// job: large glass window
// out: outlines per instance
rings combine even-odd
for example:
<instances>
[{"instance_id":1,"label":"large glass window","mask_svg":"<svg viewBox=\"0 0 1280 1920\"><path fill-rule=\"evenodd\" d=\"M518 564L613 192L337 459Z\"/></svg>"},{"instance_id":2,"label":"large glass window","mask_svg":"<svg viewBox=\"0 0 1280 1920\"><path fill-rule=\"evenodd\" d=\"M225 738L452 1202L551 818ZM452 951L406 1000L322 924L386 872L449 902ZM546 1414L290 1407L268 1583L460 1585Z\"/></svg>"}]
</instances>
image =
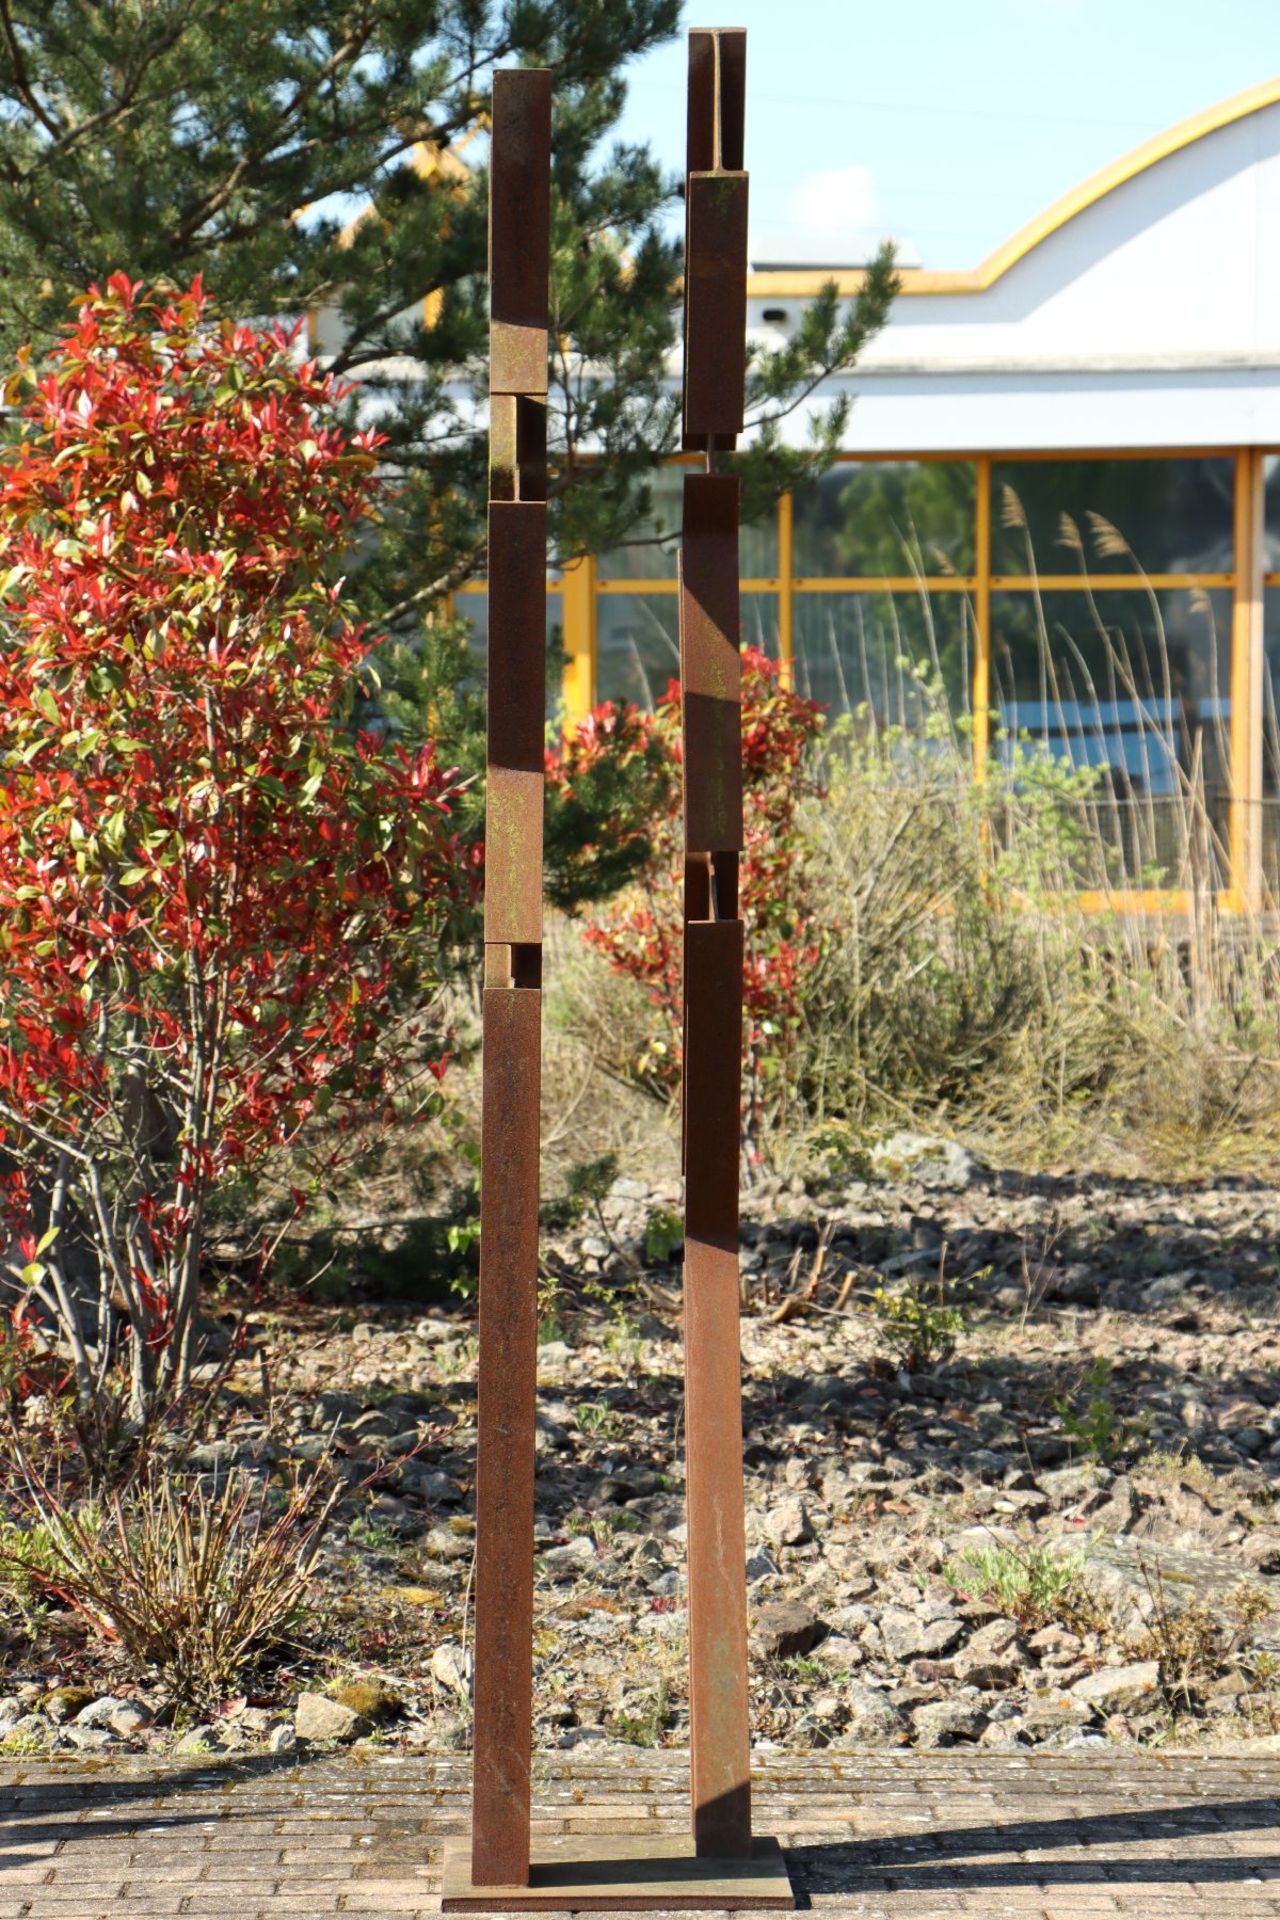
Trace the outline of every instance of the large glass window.
<instances>
[{"instance_id":1,"label":"large glass window","mask_svg":"<svg viewBox=\"0 0 1280 1920\"><path fill-rule=\"evenodd\" d=\"M1262 826L1261 840L1264 873L1273 895L1280 889L1280 585L1268 585L1264 600L1264 665L1262 699ZM1272 506L1268 483L1268 510Z\"/></svg>"},{"instance_id":2,"label":"large glass window","mask_svg":"<svg viewBox=\"0 0 1280 1920\"><path fill-rule=\"evenodd\" d=\"M1037 748L1074 767L1103 769L1097 793L1127 880L1141 884L1185 884L1187 862L1197 855L1197 842L1209 842L1215 866L1226 843L1230 720L1230 592L1195 590L995 593L992 600L991 691L997 729L996 751L1009 766L1017 753Z\"/></svg>"},{"instance_id":3,"label":"large glass window","mask_svg":"<svg viewBox=\"0 0 1280 1920\"><path fill-rule=\"evenodd\" d=\"M1230 573L1233 563L1235 461L1228 456L997 461L992 466L992 571L998 576L1129 573L1157 574Z\"/></svg>"},{"instance_id":4,"label":"large glass window","mask_svg":"<svg viewBox=\"0 0 1280 1920\"><path fill-rule=\"evenodd\" d=\"M1237 467L1235 455L841 459L740 538L743 641L783 660L797 689L836 714L866 715L874 725L920 728L949 708L954 719L972 712L975 680L985 648L989 722L975 721L975 739L1011 765L1027 750L1098 774L1089 805L1108 820L1118 879L1178 887L1189 877L1191 824L1219 853L1230 841L1231 632ZM652 705L679 670L677 562L685 465L674 465L656 478L651 527L662 539L624 546L598 562L596 696ZM1264 788L1278 831L1267 840L1280 870L1280 463L1266 462L1267 671L1264 698ZM990 583L990 632L979 645L975 616ZM989 548L977 550L983 497L989 505ZM787 550L791 577L778 577Z\"/></svg>"},{"instance_id":5,"label":"large glass window","mask_svg":"<svg viewBox=\"0 0 1280 1920\"><path fill-rule=\"evenodd\" d=\"M625 544L599 555L597 576L602 580L672 580L676 579L685 474L696 470L679 464L660 469L650 482L651 510ZM740 574L743 578L772 579L778 571L777 517L775 511L756 524L742 526L739 541Z\"/></svg>"},{"instance_id":6,"label":"large glass window","mask_svg":"<svg viewBox=\"0 0 1280 1920\"><path fill-rule=\"evenodd\" d=\"M974 564L976 469L972 463L941 461L858 462L837 465L811 484L796 491L794 502L794 571L798 577L912 578L971 574Z\"/></svg>"},{"instance_id":7,"label":"large glass window","mask_svg":"<svg viewBox=\"0 0 1280 1920\"><path fill-rule=\"evenodd\" d=\"M679 675L678 596L673 593L644 593L600 594L597 599L597 701L631 702L652 709L670 681Z\"/></svg>"},{"instance_id":8,"label":"large glass window","mask_svg":"<svg viewBox=\"0 0 1280 1920\"><path fill-rule=\"evenodd\" d=\"M941 710L938 687L954 715L968 709L973 643L971 607L964 592L843 593L836 591L799 593L794 606L794 682L798 690L835 713L866 714L879 725L922 726L931 708Z\"/></svg>"}]
</instances>

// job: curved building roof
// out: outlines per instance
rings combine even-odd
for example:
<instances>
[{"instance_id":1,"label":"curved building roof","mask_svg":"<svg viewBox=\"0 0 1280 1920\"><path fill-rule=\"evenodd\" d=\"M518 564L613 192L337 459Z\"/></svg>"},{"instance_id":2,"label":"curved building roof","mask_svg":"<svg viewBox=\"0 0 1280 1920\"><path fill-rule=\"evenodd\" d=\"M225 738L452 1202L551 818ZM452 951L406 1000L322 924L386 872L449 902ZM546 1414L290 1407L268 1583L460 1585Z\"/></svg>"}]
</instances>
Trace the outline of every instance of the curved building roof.
<instances>
[{"instance_id":1,"label":"curved building roof","mask_svg":"<svg viewBox=\"0 0 1280 1920\"><path fill-rule=\"evenodd\" d=\"M857 396L847 444L865 451L1280 445L1280 76L1208 109L1138 148L1068 193L969 272L906 271L891 317L843 385ZM848 295L857 291L861 274L777 269L749 276L749 312L756 335L790 331L805 300L831 279ZM808 431L803 416L793 424L798 439Z\"/></svg>"}]
</instances>

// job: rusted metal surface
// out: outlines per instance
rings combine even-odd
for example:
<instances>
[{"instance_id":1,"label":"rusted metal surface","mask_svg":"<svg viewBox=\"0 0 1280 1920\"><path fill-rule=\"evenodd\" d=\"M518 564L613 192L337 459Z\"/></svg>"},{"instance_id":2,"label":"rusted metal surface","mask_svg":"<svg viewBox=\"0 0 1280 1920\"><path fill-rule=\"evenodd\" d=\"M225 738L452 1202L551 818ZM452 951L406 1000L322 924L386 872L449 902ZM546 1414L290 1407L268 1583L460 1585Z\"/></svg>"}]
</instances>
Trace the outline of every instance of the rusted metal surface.
<instances>
[{"instance_id":1,"label":"rusted metal surface","mask_svg":"<svg viewBox=\"0 0 1280 1920\"><path fill-rule=\"evenodd\" d=\"M540 1835L529 1882L509 1888L477 1888L469 1877L467 1851L455 1840L446 1840L443 1851L441 1908L444 1913L609 1912L761 1912L795 1907L785 1860L776 1840L758 1840L749 1859L719 1860L701 1858L676 1837L651 1829L635 1833L586 1834L573 1831L549 1839Z\"/></svg>"},{"instance_id":2,"label":"rusted metal surface","mask_svg":"<svg viewBox=\"0 0 1280 1920\"><path fill-rule=\"evenodd\" d=\"M738 850L743 846L738 526L739 482L731 475L691 474L684 481L683 538L680 564L681 677L684 730L684 811L686 847L701 850Z\"/></svg>"},{"instance_id":3,"label":"rusted metal surface","mask_svg":"<svg viewBox=\"0 0 1280 1920\"><path fill-rule=\"evenodd\" d=\"M547 353L551 75L548 70L500 69L494 73L490 175L489 267L491 314L490 383L492 392L542 394L547 391Z\"/></svg>"},{"instance_id":4,"label":"rusted metal surface","mask_svg":"<svg viewBox=\"0 0 1280 1920\"><path fill-rule=\"evenodd\" d=\"M534 502L491 502L489 509L488 578L489 611L487 756L489 765L542 774L544 762L546 689L545 630L546 507Z\"/></svg>"},{"instance_id":5,"label":"rusted metal surface","mask_svg":"<svg viewBox=\"0 0 1280 1920\"><path fill-rule=\"evenodd\" d=\"M743 422L747 181L742 166L745 37L711 30L690 35L686 202L684 445L705 452L708 472L686 477L679 590L683 735L685 876L683 1066L685 1420L688 1540L692 1828L698 1857L747 1860L752 1851L739 1322L738 1220L744 927L738 915L737 861L743 842L737 481L712 471L717 452L732 447Z\"/></svg>"},{"instance_id":6,"label":"rusted metal surface","mask_svg":"<svg viewBox=\"0 0 1280 1920\"><path fill-rule=\"evenodd\" d=\"M536 1385L540 1050L540 994L534 989L496 987L483 992L484 1031L478 1392L477 1520L472 1871L477 1883L509 1885L527 1879L532 1708L532 1591Z\"/></svg>"},{"instance_id":7,"label":"rusted metal surface","mask_svg":"<svg viewBox=\"0 0 1280 1920\"><path fill-rule=\"evenodd\" d=\"M731 1246L736 1258L739 1194L742 989L744 930L740 919L691 920L686 924L684 981L687 1033L684 1065L688 1120L685 1235ZM736 1337L736 1314L728 1335ZM738 1364L735 1337L734 1364Z\"/></svg>"},{"instance_id":8,"label":"rusted metal surface","mask_svg":"<svg viewBox=\"0 0 1280 1920\"><path fill-rule=\"evenodd\" d=\"M745 172L692 173L687 178L685 292L685 382L684 443L687 449L706 444L711 439L729 446L742 429L746 357L745 310L748 192Z\"/></svg>"},{"instance_id":9,"label":"rusted metal surface","mask_svg":"<svg viewBox=\"0 0 1280 1920\"><path fill-rule=\"evenodd\" d=\"M737 28L691 29L688 46L687 138L686 169L691 172L704 172L719 168L735 171L744 167L744 124L746 52L746 31Z\"/></svg>"},{"instance_id":10,"label":"rusted metal surface","mask_svg":"<svg viewBox=\"0 0 1280 1920\"><path fill-rule=\"evenodd\" d=\"M745 370L745 282L747 263L747 175L743 172L746 36L742 29L695 29L689 35L685 237L683 446L687 450L730 448L741 429Z\"/></svg>"},{"instance_id":11,"label":"rusted metal surface","mask_svg":"<svg viewBox=\"0 0 1280 1920\"><path fill-rule=\"evenodd\" d=\"M542 938L542 864L543 778L541 773L493 765L487 775L484 929L485 943L539 943Z\"/></svg>"},{"instance_id":12,"label":"rusted metal surface","mask_svg":"<svg viewBox=\"0 0 1280 1920\"><path fill-rule=\"evenodd\" d=\"M529 1880L533 1557L538 1243L546 545L545 416L549 241L550 74L524 69L495 73L490 184L491 376L488 690L478 1424L476 1510L474 1749L470 1878L476 1887L521 1887Z\"/></svg>"},{"instance_id":13,"label":"rusted metal surface","mask_svg":"<svg viewBox=\"0 0 1280 1920\"><path fill-rule=\"evenodd\" d=\"M586 1871L531 1869L529 1813L541 947L542 778L545 653L545 420L550 76L525 71L495 75L490 232L492 296L489 600L490 605L473 1821L469 1866L455 1860L445 1905L460 1910L516 1910L556 1903L599 1908L741 1905L762 1847L751 1836L738 1283L738 1218L744 928L738 910L738 859L743 846L737 480L713 472L716 454L733 446L743 418L747 178L742 170L745 35L718 29L691 34L685 307L684 443L705 453L708 471L687 478L679 590L685 791L684 1066L686 1436L688 1513L692 1830L697 1873L639 1870L624 1849ZM777 1882L753 1889L753 1905L785 1902Z\"/></svg>"}]
</instances>

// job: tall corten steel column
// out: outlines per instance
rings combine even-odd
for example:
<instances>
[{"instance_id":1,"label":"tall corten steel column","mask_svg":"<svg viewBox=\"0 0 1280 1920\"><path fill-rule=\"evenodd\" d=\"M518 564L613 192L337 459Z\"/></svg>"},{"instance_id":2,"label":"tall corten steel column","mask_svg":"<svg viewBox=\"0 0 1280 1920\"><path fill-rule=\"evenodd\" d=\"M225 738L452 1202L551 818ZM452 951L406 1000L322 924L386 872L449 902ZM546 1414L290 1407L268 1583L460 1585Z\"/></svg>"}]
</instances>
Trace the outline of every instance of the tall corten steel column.
<instances>
[{"instance_id":1,"label":"tall corten steel column","mask_svg":"<svg viewBox=\"0 0 1280 1920\"><path fill-rule=\"evenodd\" d=\"M539 1158L543 783L545 708L546 432L551 75L527 68L494 74L490 183L491 409L488 533L489 618L480 1271L472 1880L479 1886L525 1885L529 1876L529 1783L532 1716L532 1625Z\"/></svg>"},{"instance_id":2,"label":"tall corten steel column","mask_svg":"<svg viewBox=\"0 0 1280 1920\"><path fill-rule=\"evenodd\" d=\"M793 1906L785 1862L775 1840L751 1837L738 1291L738 1218L743 932L738 910L738 859L743 846L738 589L738 482L714 467L742 429L745 358L746 176L742 169L745 35L715 29L691 34L685 316L684 444L706 467L686 477L679 590L685 784L685 1333L693 1836L682 1844L661 1831L560 1837L530 1857L530 1789L543 764L550 75L526 70L495 74L491 162L490 267L492 289L489 688L481 1221L473 1823L470 1841L445 1845L442 1903L444 1912L760 1910Z\"/></svg>"},{"instance_id":3,"label":"tall corten steel column","mask_svg":"<svg viewBox=\"0 0 1280 1920\"><path fill-rule=\"evenodd\" d=\"M738 480L715 471L717 453L732 449L743 426L748 182L743 167L745 32L704 29L690 34L686 208L684 447L704 455L705 471L685 476L679 596L684 772L684 1156L686 1199L684 1278L692 1821L697 1855L744 1858L751 1850L738 1264L743 927L738 908L738 864L744 841L741 758Z\"/></svg>"}]
</instances>

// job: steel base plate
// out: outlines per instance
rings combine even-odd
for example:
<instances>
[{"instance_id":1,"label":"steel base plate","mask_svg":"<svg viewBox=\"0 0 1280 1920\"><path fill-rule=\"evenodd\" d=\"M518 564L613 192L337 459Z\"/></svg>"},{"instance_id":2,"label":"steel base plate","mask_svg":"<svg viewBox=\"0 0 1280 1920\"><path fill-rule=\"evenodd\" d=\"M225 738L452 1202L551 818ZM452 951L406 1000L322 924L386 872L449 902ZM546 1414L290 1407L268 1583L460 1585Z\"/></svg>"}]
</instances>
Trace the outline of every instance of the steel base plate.
<instances>
[{"instance_id":1,"label":"steel base plate","mask_svg":"<svg viewBox=\"0 0 1280 1920\"><path fill-rule=\"evenodd\" d=\"M475 1886L471 1880L470 1836L448 1841L444 1848L442 1910L446 1913L536 1912L550 1910L645 1912L745 1909L795 1909L785 1858L775 1838L755 1838L751 1859L698 1858L690 1841L668 1835L575 1835L535 1840L529 1886Z\"/></svg>"}]
</instances>

